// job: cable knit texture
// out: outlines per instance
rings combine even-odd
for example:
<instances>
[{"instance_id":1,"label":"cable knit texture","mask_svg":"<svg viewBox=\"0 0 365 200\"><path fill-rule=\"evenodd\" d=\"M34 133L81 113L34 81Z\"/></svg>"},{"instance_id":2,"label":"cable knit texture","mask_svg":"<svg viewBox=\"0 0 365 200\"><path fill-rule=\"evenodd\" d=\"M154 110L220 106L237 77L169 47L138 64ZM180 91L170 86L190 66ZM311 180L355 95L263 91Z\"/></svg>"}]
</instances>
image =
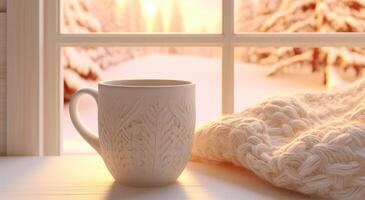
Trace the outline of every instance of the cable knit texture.
<instances>
[{"instance_id":1,"label":"cable knit texture","mask_svg":"<svg viewBox=\"0 0 365 200\"><path fill-rule=\"evenodd\" d=\"M336 199L364 199L365 193L365 79L341 89L319 93L308 93L289 96L275 96L255 105L240 113L224 116L205 125L197 130L193 148L193 159L229 162L253 171L257 175L276 186L293 190L308 194Z\"/></svg>"}]
</instances>

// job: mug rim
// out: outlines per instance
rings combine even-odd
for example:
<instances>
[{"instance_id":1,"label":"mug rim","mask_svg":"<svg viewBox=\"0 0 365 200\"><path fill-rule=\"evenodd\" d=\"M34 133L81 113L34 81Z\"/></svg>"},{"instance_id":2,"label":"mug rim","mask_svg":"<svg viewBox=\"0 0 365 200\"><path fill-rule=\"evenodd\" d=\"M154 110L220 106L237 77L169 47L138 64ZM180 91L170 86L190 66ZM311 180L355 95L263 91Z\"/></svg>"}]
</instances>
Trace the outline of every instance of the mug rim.
<instances>
[{"instance_id":1,"label":"mug rim","mask_svg":"<svg viewBox=\"0 0 365 200\"><path fill-rule=\"evenodd\" d=\"M101 86L113 87L126 88L163 88L180 87L184 87L196 85L193 82L184 80L170 79L116 79L114 80L108 80L99 82L100 87Z\"/></svg>"}]
</instances>

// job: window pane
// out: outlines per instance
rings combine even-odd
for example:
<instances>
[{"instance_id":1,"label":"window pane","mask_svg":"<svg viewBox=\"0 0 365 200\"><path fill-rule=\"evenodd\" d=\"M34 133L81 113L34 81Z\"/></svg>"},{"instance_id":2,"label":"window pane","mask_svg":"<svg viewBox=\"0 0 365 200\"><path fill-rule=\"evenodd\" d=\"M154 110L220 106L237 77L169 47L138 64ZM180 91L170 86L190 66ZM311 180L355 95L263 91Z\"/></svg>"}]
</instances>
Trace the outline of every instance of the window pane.
<instances>
[{"instance_id":1,"label":"window pane","mask_svg":"<svg viewBox=\"0 0 365 200\"><path fill-rule=\"evenodd\" d=\"M100 32L117 33L196 33L221 33L221 0L129 0L61 0L61 33L96 33Z\"/></svg>"},{"instance_id":2,"label":"window pane","mask_svg":"<svg viewBox=\"0 0 365 200\"><path fill-rule=\"evenodd\" d=\"M95 48L75 47L64 47L62 50L61 62L64 69L64 100L63 133L63 147L64 153L85 153L94 152L92 148L81 138L73 126L70 119L68 109L70 96L78 89L87 86L96 88L98 81L110 79L176 79L193 81L196 85L196 117L197 125L221 115L221 48L217 47L99 47ZM97 129L97 110L95 102L91 97L86 96L81 98L81 102L79 105L80 114L82 118L89 127L96 131Z\"/></svg>"},{"instance_id":3,"label":"window pane","mask_svg":"<svg viewBox=\"0 0 365 200\"><path fill-rule=\"evenodd\" d=\"M292 1L280 0L235 0L235 31L240 33L247 32L364 32L365 28L364 17L365 5L360 1L355 0L351 1L329 0L325 1L305 0Z\"/></svg>"},{"instance_id":4,"label":"window pane","mask_svg":"<svg viewBox=\"0 0 365 200\"><path fill-rule=\"evenodd\" d=\"M363 77L362 69L365 67L365 48L359 48L331 47L307 48L284 47L240 47L235 49L235 111L239 112L269 96L280 94L289 94L308 91L323 91L327 89L342 86Z\"/></svg>"}]
</instances>

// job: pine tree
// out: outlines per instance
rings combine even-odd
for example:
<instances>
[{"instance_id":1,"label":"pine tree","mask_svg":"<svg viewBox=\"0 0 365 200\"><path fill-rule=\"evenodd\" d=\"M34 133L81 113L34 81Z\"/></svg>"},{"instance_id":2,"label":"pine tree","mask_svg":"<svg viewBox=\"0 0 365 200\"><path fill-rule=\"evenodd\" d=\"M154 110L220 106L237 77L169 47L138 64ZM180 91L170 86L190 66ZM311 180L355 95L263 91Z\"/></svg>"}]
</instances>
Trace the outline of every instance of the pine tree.
<instances>
[{"instance_id":1,"label":"pine tree","mask_svg":"<svg viewBox=\"0 0 365 200\"><path fill-rule=\"evenodd\" d=\"M89 47L64 47L61 52L61 63L64 69L64 100L68 101L72 94L78 89L86 84L87 80L100 80L102 73L101 69L132 57L131 53L126 48L112 47ZM103 32L120 31L120 27L127 31L126 27L122 27L117 25L115 16L113 12L116 7L114 0L104 0L104 5L101 1L79 0L73 0L71 1L63 1L63 10L62 31L66 33L82 33ZM111 13L104 12L106 9Z\"/></svg>"},{"instance_id":2,"label":"pine tree","mask_svg":"<svg viewBox=\"0 0 365 200\"><path fill-rule=\"evenodd\" d=\"M118 25L117 20L119 19L115 16L116 12L117 14L118 8L116 5L115 0L84 0L82 1L89 2L90 6L90 10L89 14L95 16L99 21L102 27L102 30L106 32L110 32L118 30Z\"/></svg>"},{"instance_id":3,"label":"pine tree","mask_svg":"<svg viewBox=\"0 0 365 200\"><path fill-rule=\"evenodd\" d=\"M236 24L239 32L365 32L365 4L360 0L342 1L344 0L333 0L321 1L315 0L261 0L258 5L247 3L251 1L241 0L240 15L240 21ZM313 72L321 71L324 75L324 83L328 85L333 83L333 80L341 80L339 73L352 68L356 77L360 76L365 65L365 48L346 48L330 47L308 48L282 47L277 48L271 47L255 47L251 48L247 48L243 55L241 55L243 60L250 62L256 62L273 67L269 75L274 75L282 71L287 67L300 66L310 66Z\"/></svg>"},{"instance_id":4,"label":"pine tree","mask_svg":"<svg viewBox=\"0 0 365 200\"><path fill-rule=\"evenodd\" d=\"M172 11L170 22L170 32L177 33L183 32L184 30L184 23L182 14L179 0L173 0L172 4L171 13Z\"/></svg>"},{"instance_id":5,"label":"pine tree","mask_svg":"<svg viewBox=\"0 0 365 200\"><path fill-rule=\"evenodd\" d=\"M114 26L117 26L115 27L117 28L112 31L125 32L130 32L131 30L132 25L131 19L132 21L132 16L133 10L129 1L124 1L126 2L122 5L116 5L116 3L113 7L113 14L114 16L112 20L114 20L115 21Z\"/></svg>"},{"instance_id":6,"label":"pine tree","mask_svg":"<svg viewBox=\"0 0 365 200\"><path fill-rule=\"evenodd\" d=\"M158 9L157 13L156 13L154 21L153 32L162 33L164 32L164 27L163 14L161 9Z\"/></svg>"},{"instance_id":7,"label":"pine tree","mask_svg":"<svg viewBox=\"0 0 365 200\"><path fill-rule=\"evenodd\" d=\"M144 32L146 29L146 25L145 20L143 16L142 9L141 5L140 0L130 0L129 2L132 15L131 15L129 19L131 23L131 27L130 27L132 32Z\"/></svg>"},{"instance_id":8,"label":"pine tree","mask_svg":"<svg viewBox=\"0 0 365 200\"><path fill-rule=\"evenodd\" d=\"M184 31L184 25L183 16L181 12L181 9L179 0L173 0L172 4L170 22L170 32L175 33L180 33ZM169 48L168 52L172 54L177 54L179 49L172 47L170 48ZM180 49L182 49L181 47Z\"/></svg>"},{"instance_id":9,"label":"pine tree","mask_svg":"<svg viewBox=\"0 0 365 200\"><path fill-rule=\"evenodd\" d=\"M82 86L87 79L94 80L99 79L101 75L101 71L99 66L95 63L89 55L85 54L85 49L73 47L62 48L61 57L61 63L64 69L64 99L68 100L73 93ZM63 10L64 10L62 23L62 31L68 33L97 32L101 32L101 25L96 17L90 14L90 6L89 1L83 1L79 0L77 1L63 1Z\"/></svg>"}]
</instances>

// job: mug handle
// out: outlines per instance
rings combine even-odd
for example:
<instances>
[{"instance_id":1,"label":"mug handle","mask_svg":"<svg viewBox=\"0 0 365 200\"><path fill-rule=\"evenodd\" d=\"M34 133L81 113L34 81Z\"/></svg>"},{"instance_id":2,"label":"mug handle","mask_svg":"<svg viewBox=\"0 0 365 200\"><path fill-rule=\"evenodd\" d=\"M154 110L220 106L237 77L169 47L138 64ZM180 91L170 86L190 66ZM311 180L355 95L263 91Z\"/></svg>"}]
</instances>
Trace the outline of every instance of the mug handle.
<instances>
[{"instance_id":1,"label":"mug handle","mask_svg":"<svg viewBox=\"0 0 365 200\"><path fill-rule=\"evenodd\" d=\"M78 109L79 98L84 94L87 94L93 97L97 104L98 104L98 92L96 89L92 88L84 88L79 90L72 96L69 109L71 120L73 124L79 133L100 155L100 145L99 138L95 135L98 135L92 131L87 127L85 125L82 121L79 114Z\"/></svg>"}]
</instances>

